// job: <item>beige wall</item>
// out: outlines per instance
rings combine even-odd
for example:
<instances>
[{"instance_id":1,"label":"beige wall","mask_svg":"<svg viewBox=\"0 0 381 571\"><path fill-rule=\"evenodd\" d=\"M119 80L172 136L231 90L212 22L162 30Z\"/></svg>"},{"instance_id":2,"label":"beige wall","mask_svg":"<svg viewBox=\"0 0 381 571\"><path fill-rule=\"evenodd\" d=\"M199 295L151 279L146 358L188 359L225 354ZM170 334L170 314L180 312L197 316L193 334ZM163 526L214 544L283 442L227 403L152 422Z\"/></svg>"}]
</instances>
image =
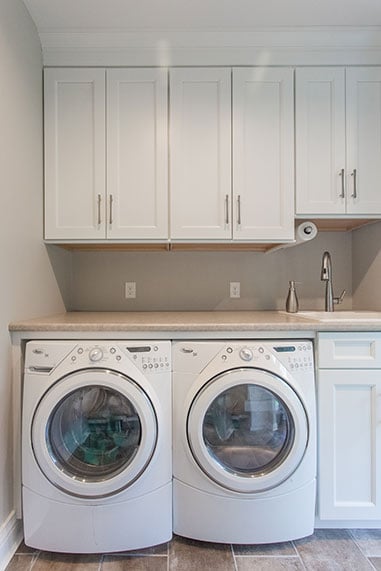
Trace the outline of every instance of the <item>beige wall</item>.
<instances>
[{"instance_id":1,"label":"beige wall","mask_svg":"<svg viewBox=\"0 0 381 571\"><path fill-rule=\"evenodd\" d=\"M366 309L381 310L381 222L376 222L363 227L353 232L353 307L359 309Z\"/></svg>"},{"instance_id":2,"label":"beige wall","mask_svg":"<svg viewBox=\"0 0 381 571\"><path fill-rule=\"evenodd\" d=\"M266 254L251 252L132 252L73 252L73 280L71 308L77 310L182 310L283 309L288 287L288 281L293 279L302 282L298 287L300 306L304 309L324 308L324 285L320 280L321 257L325 249L329 250L332 254L334 289L337 296L344 287L348 292L343 308L351 308L352 265L351 260L351 233L320 233L316 239L308 243ZM135 281L137 285L137 300L125 300L124 295L124 285L125 281ZM241 281L241 299L229 299L229 281Z\"/></svg>"},{"instance_id":3,"label":"beige wall","mask_svg":"<svg viewBox=\"0 0 381 571\"><path fill-rule=\"evenodd\" d=\"M45 247L42 243L42 72L40 44L36 30L21 0L0 0L0 109L1 143L0 161L1 185L0 265L1 271L0 294L0 532L6 530L13 513L14 505L12 485L12 459L11 350L10 337L7 329L9 321L63 310L63 304Z\"/></svg>"}]
</instances>

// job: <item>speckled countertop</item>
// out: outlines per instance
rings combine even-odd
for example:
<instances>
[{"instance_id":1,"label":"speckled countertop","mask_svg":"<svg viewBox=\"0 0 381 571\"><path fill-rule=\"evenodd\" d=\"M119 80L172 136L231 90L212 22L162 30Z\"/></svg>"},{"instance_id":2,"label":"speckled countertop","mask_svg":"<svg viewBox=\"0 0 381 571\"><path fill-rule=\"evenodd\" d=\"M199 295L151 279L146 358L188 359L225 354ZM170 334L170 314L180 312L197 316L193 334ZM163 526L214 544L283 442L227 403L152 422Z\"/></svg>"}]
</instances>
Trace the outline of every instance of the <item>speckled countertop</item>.
<instances>
[{"instance_id":1,"label":"speckled countertop","mask_svg":"<svg viewBox=\"0 0 381 571\"><path fill-rule=\"evenodd\" d=\"M127 312L82 312L78 311L51 315L43 317L9 323L10 332L34 331L39 332L55 332L111 331L126 332L141 331L206 332L223 331L381 331L381 312L366 312L362 317L361 312L350 312L353 318L343 317L343 313L338 312L327 322L307 315L291 314L281 311L211 311Z\"/></svg>"}]
</instances>

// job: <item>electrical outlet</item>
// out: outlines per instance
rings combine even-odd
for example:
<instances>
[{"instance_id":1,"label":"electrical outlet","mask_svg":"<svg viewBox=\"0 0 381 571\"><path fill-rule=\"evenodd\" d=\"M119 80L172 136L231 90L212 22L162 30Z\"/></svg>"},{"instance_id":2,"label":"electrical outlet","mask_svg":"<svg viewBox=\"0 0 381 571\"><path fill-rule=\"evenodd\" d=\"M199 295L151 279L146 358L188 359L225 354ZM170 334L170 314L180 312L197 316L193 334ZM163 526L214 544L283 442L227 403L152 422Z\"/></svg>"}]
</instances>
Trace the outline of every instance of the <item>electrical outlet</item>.
<instances>
[{"instance_id":1,"label":"electrical outlet","mask_svg":"<svg viewBox=\"0 0 381 571\"><path fill-rule=\"evenodd\" d=\"M125 282L125 298L136 298L136 282Z\"/></svg>"},{"instance_id":2,"label":"electrical outlet","mask_svg":"<svg viewBox=\"0 0 381 571\"><path fill-rule=\"evenodd\" d=\"M230 298L240 298L240 282L230 282Z\"/></svg>"}]
</instances>

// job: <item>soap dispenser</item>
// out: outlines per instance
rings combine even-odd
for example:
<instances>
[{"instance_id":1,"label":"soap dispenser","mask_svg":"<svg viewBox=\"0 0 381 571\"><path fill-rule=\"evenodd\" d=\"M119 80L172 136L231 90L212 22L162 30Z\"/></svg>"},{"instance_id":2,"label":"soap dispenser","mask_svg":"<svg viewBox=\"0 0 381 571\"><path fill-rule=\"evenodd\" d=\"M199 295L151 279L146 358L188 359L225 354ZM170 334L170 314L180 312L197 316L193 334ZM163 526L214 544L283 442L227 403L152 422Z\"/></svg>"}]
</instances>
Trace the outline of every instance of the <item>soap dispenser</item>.
<instances>
[{"instance_id":1,"label":"soap dispenser","mask_svg":"<svg viewBox=\"0 0 381 571\"><path fill-rule=\"evenodd\" d=\"M299 305L296 291L295 286L296 282L292 280L293 281L289 281L289 289L286 301L286 311L290 313L294 313L298 312Z\"/></svg>"}]
</instances>

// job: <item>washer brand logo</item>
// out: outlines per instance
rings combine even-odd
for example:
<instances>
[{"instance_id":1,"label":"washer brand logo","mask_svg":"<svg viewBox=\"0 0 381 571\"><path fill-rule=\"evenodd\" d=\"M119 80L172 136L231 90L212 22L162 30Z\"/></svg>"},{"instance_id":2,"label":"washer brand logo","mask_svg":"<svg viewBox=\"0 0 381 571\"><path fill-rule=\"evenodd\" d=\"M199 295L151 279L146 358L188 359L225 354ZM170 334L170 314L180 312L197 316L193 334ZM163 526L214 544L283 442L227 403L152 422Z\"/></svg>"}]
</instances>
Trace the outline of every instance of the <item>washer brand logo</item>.
<instances>
[{"instance_id":1,"label":"washer brand logo","mask_svg":"<svg viewBox=\"0 0 381 571\"><path fill-rule=\"evenodd\" d=\"M33 352L35 354L40 355L44 354L44 351L41 349L33 349L32 353Z\"/></svg>"}]
</instances>

